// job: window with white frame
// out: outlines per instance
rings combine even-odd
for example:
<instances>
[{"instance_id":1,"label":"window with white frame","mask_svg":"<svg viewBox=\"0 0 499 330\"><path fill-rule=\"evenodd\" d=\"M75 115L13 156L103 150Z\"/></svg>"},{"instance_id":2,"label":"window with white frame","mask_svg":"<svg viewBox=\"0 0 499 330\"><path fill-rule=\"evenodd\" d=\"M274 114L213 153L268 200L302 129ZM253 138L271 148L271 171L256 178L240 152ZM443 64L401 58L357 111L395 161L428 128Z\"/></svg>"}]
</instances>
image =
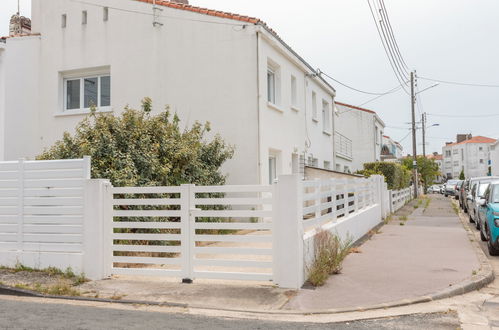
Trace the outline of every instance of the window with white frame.
<instances>
[{"instance_id":1,"label":"window with white frame","mask_svg":"<svg viewBox=\"0 0 499 330\"><path fill-rule=\"evenodd\" d=\"M375 130L375 136L376 144L380 144L379 131L378 127L376 125Z\"/></svg>"},{"instance_id":2,"label":"window with white frame","mask_svg":"<svg viewBox=\"0 0 499 330\"><path fill-rule=\"evenodd\" d=\"M316 121L318 120L317 100L317 96L316 92L312 92L312 119Z\"/></svg>"},{"instance_id":3,"label":"window with white frame","mask_svg":"<svg viewBox=\"0 0 499 330\"><path fill-rule=\"evenodd\" d=\"M109 74L104 75L96 75L78 78L70 78L64 79L64 110L68 111L77 110L89 110L92 106L100 109L112 106L111 105L111 78Z\"/></svg>"},{"instance_id":4,"label":"window with white frame","mask_svg":"<svg viewBox=\"0 0 499 330\"><path fill-rule=\"evenodd\" d=\"M267 70L267 98L268 102L274 105L280 105L280 69L278 65L273 62L269 60Z\"/></svg>"},{"instance_id":5,"label":"window with white frame","mask_svg":"<svg viewBox=\"0 0 499 330\"><path fill-rule=\"evenodd\" d=\"M297 92L297 81L296 77L292 75L291 78L291 106L296 109L298 105Z\"/></svg>"},{"instance_id":6,"label":"window with white frame","mask_svg":"<svg viewBox=\"0 0 499 330\"><path fill-rule=\"evenodd\" d=\"M331 163L328 161L324 161L324 169L325 169L329 170L331 167Z\"/></svg>"},{"instance_id":7,"label":"window with white frame","mask_svg":"<svg viewBox=\"0 0 499 330\"><path fill-rule=\"evenodd\" d=\"M271 155L270 157L269 155L269 184L273 184L277 177L277 160L275 155Z\"/></svg>"},{"instance_id":8,"label":"window with white frame","mask_svg":"<svg viewBox=\"0 0 499 330\"><path fill-rule=\"evenodd\" d=\"M329 103L325 100L323 100L322 103L322 115L323 127L323 131L327 133L330 133L331 128L330 119L330 110Z\"/></svg>"}]
</instances>

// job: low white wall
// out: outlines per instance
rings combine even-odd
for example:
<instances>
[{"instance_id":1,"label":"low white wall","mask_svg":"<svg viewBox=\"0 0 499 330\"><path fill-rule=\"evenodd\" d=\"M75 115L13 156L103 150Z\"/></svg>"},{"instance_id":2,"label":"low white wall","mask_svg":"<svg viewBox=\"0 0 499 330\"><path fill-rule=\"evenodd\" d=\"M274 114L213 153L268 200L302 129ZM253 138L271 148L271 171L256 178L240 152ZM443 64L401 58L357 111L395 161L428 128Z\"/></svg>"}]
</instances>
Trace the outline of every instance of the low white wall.
<instances>
[{"instance_id":1,"label":"low white wall","mask_svg":"<svg viewBox=\"0 0 499 330\"><path fill-rule=\"evenodd\" d=\"M336 222L324 225L321 230L328 231L340 238L344 242L348 240L353 243L359 240L375 227L380 224L382 220L381 215L381 206L376 204L344 218L340 219ZM304 250L304 271L303 278L308 279L308 271L314 260L315 254L315 232L305 234L303 246Z\"/></svg>"}]
</instances>

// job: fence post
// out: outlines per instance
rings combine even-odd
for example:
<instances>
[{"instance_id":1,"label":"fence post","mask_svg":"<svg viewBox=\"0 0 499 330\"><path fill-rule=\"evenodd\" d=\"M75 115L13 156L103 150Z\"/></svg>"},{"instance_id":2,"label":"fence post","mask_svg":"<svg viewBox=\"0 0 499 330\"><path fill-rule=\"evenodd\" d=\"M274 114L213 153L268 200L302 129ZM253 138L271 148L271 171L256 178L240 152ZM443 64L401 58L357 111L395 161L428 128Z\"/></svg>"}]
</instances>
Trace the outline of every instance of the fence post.
<instances>
[{"instance_id":1,"label":"fence post","mask_svg":"<svg viewBox=\"0 0 499 330\"><path fill-rule=\"evenodd\" d=\"M22 263L24 248L24 215L24 163L25 159L21 158L18 164L18 231L17 235L18 247L18 253L17 257L18 261Z\"/></svg>"},{"instance_id":2,"label":"fence post","mask_svg":"<svg viewBox=\"0 0 499 330\"><path fill-rule=\"evenodd\" d=\"M195 196L194 189L195 185L191 184L183 184L181 187L181 245L182 273L182 283L188 284L193 282L193 265L195 242L195 234L192 222L195 222L195 218L191 216L195 206Z\"/></svg>"},{"instance_id":3,"label":"fence post","mask_svg":"<svg viewBox=\"0 0 499 330\"><path fill-rule=\"evenodd\" d=\"M278 183L274 185L273 204L273 224L272 228L273 240L273 272L274 282L282 288L298 289L304 284L303 235L303 187L301 179L298 175L283 175L279 176Z\"/></svg>"},{"instance_id":4,"label":"fence post","mask_svg":"<svg viewBox=\"0 0 499 330\"><path fill-rule=\"evenodd\" d=\"M112 211L112 187L109 181L105 180L86 180L84 187L84 208L83 231L83 259L82 270L89 279L98 280L110 275L111 264L112 260Z\"/></svg>"}]
</instances>

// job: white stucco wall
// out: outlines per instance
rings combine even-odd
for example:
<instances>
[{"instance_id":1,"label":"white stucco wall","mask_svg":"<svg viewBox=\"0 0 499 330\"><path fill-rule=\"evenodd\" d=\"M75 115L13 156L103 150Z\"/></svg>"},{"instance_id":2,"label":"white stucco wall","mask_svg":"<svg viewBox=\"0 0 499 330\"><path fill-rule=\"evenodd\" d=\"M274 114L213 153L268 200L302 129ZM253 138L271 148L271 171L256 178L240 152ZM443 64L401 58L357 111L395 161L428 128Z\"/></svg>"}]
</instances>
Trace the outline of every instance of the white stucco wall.
<instances>
[{"instance_id":1,"label":"white stucco wall","mask_svg":"<svg viewBox=\"0 0 499 330\"><path fill-rule=\"evenodd\" d=\"M491 174L494 176L499 176L499 141L495 143L490 145L490 152L491 170Z\"/></svg>"},{"instance_id":2,"label":"white stucco wall","mask_svg":"<svg viewBox=\"0 0 499 330\"><path fill-rule=\"evenodd\" d=\"M25 89L25 93L31 99L36 90L40 92L35 106L21 105L30 115L23 118L38 118L32 123L37 127L32 131L39 131L38 139L17 136L20 145L31 145L33 148L17 147L9 137L5 159L15 159L22 156L32 157L61 138L64 131L71 130L85 116L63 113L62 80L67 73L86 73L94 69L109 70L111 77L111 95L113 112L119 113L127 104L136 109L145 96L152 97L156 114L167 105L181 117L181 125L190 126L196 121L210 121L213 134L220 133L227 142L236 146L236 156L224 166L231 183L256 183L258 179L257 160L258 131L257 127L256 38L254 27L243 28L232 21L163 7L162 27L153 27L152 6L137 1L108 0L90 1L98 6L65 0L42 1L33 0L33 33L41 33L41 42L38 48L33 47L29 53L39 55L36 68L24 68L34 73L25 75L25 80L35 82L37 73L41 79L37 84ZM88 11L88 22L85 26L81 24L82 10ZM103 21L103 6L109 6L109 21ZM61 14L67 14L67 28L61 28ZM8 45L13 44L16 39L8 39ZM26 44L26 38L19 38L20 42ZM18 88L20 84L12 84L12 88ZM217 24L223 21L232 24Z\"/></svg>"},{"instance_id":3,"label":"white stucco wall","mask_svg":"<svg viewBox=\"0 0 499 330\"><path fill-rule=\"evenodd\" d=\"M488 162L490 158L490 143L462 143L460 144L444 146L442 151L443 153L443 176L445 177L450 173L454 179L457 179L464 168L465 178L486 176L488 173ZM446 151L450 151L450 156L446 155Z\"/></svg>"},{"instance_id":4,"label":"white stucco wall","mask_svg":"<svg viewBox=\"0 0 499 330\"><path fill-rule=\"evenodd\" d=\"M5 129L4 121L5 111L5 105L6 101L5 96L5 70L6 64L5 66L6 56L6 48L7 50L6 44L0 41L0 160L3 160L4 156L4 147L5 141L4 143Z\"/></svg>"},{"instance_id":5,"label":"white stucco wall","mask_svg":"<svg viewBox=\"0 0 499 330\"><path fill-rule=\"evenodd\" d=\"M98 73L111 73L111 110L118 115L126 105L138 109L142 98L151 96L156 114L167 105L180 116L182 125L189 126L198 121L211 123L212 134L220 133L225 140L236 147L235 157L224 166L223 171L229 174L229 183L236 184L268 183L269 179L269 154L277 156L277 174L292 174L293 159L316 157L320 168L327 162L334 168L333 119L332 107L335 91L318 77L310 75L311 69L263 27L232 20L163 7L158 20L163 26L153 27L153 8L150 4L129 0L89 0L84 3L70 0L32 0L33 33L40 33L41 37L8 39L8 47L12 49L13 58L4 66L23 67L25 74L23 84L29 88L23 90L24 102L18 102L19 94L13 93L10 99L17 110L10 113L11 132L6 132L5 159L32 158L61 138L64 131L72 131L78 122L84 118L85 113L63 111L63 78ZM267 100L267 64L270 60L280 67L280 101L277 107L269 107ZM324 132L322 128L322 99L329 103L330 132ZM291 75L297 78L297 104L291 107ZM311 91L317 93L318 122L312 120ZM20 126L20 119L35 118L25 128L29 134L21 135L15 132ZM103 9L109 7L109 21L103 21ZM88 19L87 24L82 24L82 11L87 11ZM62 14L67 16L66 28L61 27ZM15 80L11 89L19 90L21 83ZM19 60L13 59L20 54L29 58Z\"/></svg>"},{"instance_id":6,"label":"white stucco wall","mask_svg":"<svg viewBox=\"0 0 499 330\"><path fill-rule=\"evenodd\" d=\"M336 123L335 122L336 131L352 140L353 150L352 170L354 171L363 169L363 164L370 162L379 161L381 156L382 141L382 137L384 129L384 123L377 117L375 113L368 112L348 107L337 103L336 106L339 110ZM378 129L378 139L376 139L376 126Z\"/></svg>"}]
</instances>

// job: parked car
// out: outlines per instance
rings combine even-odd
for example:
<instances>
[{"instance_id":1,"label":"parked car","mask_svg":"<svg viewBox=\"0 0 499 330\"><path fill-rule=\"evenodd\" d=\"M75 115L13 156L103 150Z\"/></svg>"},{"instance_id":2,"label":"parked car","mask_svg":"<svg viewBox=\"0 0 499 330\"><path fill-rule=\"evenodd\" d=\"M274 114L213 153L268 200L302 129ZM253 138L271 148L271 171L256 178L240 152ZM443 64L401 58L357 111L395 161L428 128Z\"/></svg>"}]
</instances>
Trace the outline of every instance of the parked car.
<instances>
[{"instance_id":1,"label":"parked car","mask_svg":"<svg viewBox=\"0 0 499 330\"><path fill-rule=\"evenodd\" d=\"M499 180L494 177L487 177L485 180L484 178L478 179L472 179L471 181L472 187L470 193L467 197L467 206L469 217L470 223L475 223L475 227L480 230L479 212L478 208L480 204L485 197L485 193L490 183Z\"/></svg>"},{"instance_id":2,"label":"parked car","mask_svg":"<svg viewBox=\"0 0 499 330\"><path fill-rule=\"evenodd\" d=\"M445 187L444 193L445 197L451 196L455 196L456 194L456 187L458 183L461 180L450 180L446 182Z\"/></svg>"},{"instance_id":3,"label":"parked car","mask_svg":"<svg viewBox=\"0 0 499 330\"><path fill-rule=\"evenodd\" d=\"M428 193L441 193L441 186L437 185L433 185L428 188Z\"/></svg>"},{"instance_id":4,"label":"parked car","mask_svg":"<svg viewBox=\"0 0 499 330\"><path fill-rule=\"evenodd\" d=\"M456 200L459 200L460 198L460 194L461 188L464 182L464 180L459 180L456 185L455 188L455 194L454 196Z\"/></svg>"},{"instance_id":5,"label":"parked car","mask_svg":"<svg viewBox=\"0 0 499 330\"><path fill-rule=\"evenodd\" d=\"M466 198L469 192L470 187L470 183L471 179L466 179L463 183L460 189L459 198L460 207L462 208L465 213L467 213L466 200Z\"/></svg>"},{"instance_id":6,"label":"parked car","mask_svg":"<svg viewBox=\"0 0 499 330\"><path fill-rule=\"evenodd\" d=\"M495 182L490 183L485 193L485 198L480 203L480 211L483 215L482 220L483 220L480 232L481 239L488 242L487 243L489 254L493 256L499 256L499 182L495 181Z\"/></svg>"},{"instance_id":7,"label":"parked car","mask_svg":"<svg viewBox=\"0 0 499 330\"><path fill-rule=\"evenodd\" d=\"M443 194L444 194L446 187L446 185L445 182L442 186L441 184L441 188L440 193Z\"/></svg>"}]
</instances>

